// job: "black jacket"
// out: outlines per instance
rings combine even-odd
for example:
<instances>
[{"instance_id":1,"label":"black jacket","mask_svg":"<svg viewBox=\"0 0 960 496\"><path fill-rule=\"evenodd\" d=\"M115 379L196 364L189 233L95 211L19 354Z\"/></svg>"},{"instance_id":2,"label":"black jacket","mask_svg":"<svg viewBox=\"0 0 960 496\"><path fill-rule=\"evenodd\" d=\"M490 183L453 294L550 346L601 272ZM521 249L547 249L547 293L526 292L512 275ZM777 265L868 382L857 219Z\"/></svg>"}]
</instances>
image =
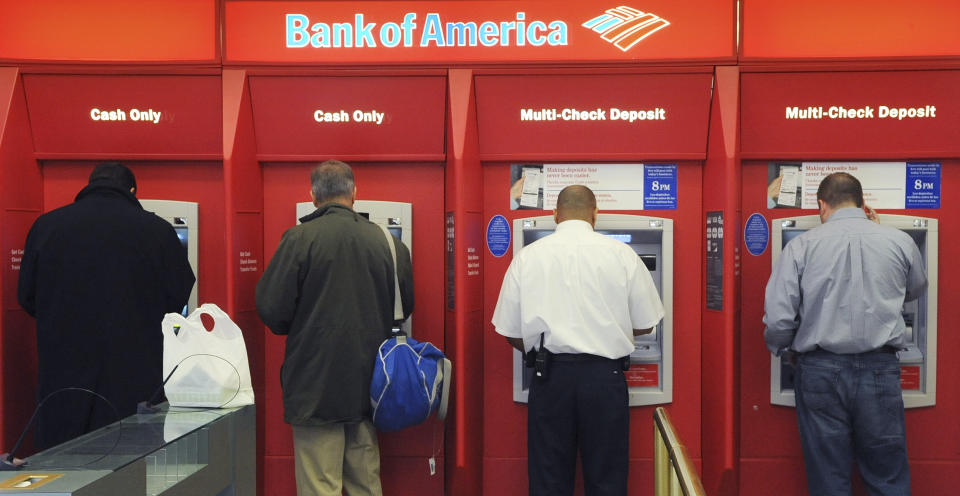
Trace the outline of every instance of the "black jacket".
<instances>
[{"instance_id":1,"label":"black jacket","mask_svg":"<svg viewBox=\"0 0 960 496\"><path fill-rule=\"evenodd\" d=\"M27 236L19 277L18 300L27 313L36 317L39 385L38 400L63 387L83 387L107 397L121 418L135 413L137 402L146 400L161 386L163 339L160 326L165 312L180 312L189 297L195 278L185 251L171 225L151 212L145 212L133 194L119 186L97 183L81 190L73 203L38 217ZM115 420L112 408L89 394L58 393L41 412L36 436L38 449L54 445Z\"/></svg>"},{"instance_id":2,"label":"black jacket","mask_svg":"<svg viewBox=\"0 0 960 496\"><path fill-rule=\"evenodd\" d=\"M369 387L378 347L389 334L394 314L394 267L387 240L381 228L343 205L328 202L311 214L301 219L302 224L286 231L269 265L258 283L256 292L257 308L262 321L276 334L287 335L284 362L281 371L285 422L295 425L321 425L326 423L359 421L370 414ZM405 319L414 309L412 271L409 249L394 237L397 253L397 269Z\"/></svg>"}]
</instances>

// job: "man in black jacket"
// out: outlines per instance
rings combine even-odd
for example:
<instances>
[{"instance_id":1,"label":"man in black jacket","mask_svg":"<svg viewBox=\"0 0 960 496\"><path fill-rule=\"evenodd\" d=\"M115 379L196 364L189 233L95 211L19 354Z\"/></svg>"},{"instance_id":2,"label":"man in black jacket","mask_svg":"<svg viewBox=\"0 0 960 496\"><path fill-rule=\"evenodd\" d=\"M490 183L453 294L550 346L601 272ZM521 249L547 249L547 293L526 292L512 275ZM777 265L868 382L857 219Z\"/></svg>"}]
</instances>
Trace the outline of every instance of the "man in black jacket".
<instances>
[{"instance_id":1,"label":"man in black jacket","mask_svg":"<svg viewBox=\"0 0 960 496\"><path fill-rule=\"evenodd\" d=\"M52 394L39 413L35 439L38 450L53 446L132 414L138 402L146 400L161 386L163 342L161 322L165 313L182 311L196 279L173 226L154 214L144 211L136 197L136 180L131 170L119 163L98 164L73 203L39 216L27 236L19 277L18 300L26 312L37 319L38 401ZM108 399L109 405L91 394L61 388L84 388Z\"/></svg>"},{"instance_id":2,"label":"man in black jacket","mask_svg":"<svg viewBox=\"0 0 960 496\"><path fill-rule=\"evenodd\" d=\"M378 442L370 416L369 388L378 347L389 334L394 318L394 265L384 230L352 210L356 189L351 168L343 162L329 160L316 167L311 174L311 195L318 210L300 219L302 224L287 230L257 286L257 308L262 320L275 334L286 335L286 351L281 373L285 421L293 426L298 495L340 495L343 488L350 495L381 495ZM397 255L396 271L402 298L404 319L411 314L413 307L412 269L409 251L399 239L394 239Z\"/></svg>"}]
</instances>

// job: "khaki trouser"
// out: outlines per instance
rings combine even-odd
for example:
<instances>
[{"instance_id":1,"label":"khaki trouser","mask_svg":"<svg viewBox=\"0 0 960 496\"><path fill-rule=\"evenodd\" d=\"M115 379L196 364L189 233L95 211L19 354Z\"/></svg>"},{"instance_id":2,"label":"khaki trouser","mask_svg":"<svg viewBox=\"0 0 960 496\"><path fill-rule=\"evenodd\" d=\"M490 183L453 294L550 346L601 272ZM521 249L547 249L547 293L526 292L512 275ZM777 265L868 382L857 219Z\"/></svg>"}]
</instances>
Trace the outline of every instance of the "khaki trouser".
<instances>
[{"instance_id":1,"label":"khaki trouser","mask_svg":"<svg viewBox=\"0 0 960 496\"><path fill-rule=\"evenodd\" d=\"M382 496L379 473L380 465L378 442L375 429L370 420L354 424L332 424L320 426L293 426L293 434L298 496L341 496L343 489L350 496Z\"/></svg>"}]
</instances>

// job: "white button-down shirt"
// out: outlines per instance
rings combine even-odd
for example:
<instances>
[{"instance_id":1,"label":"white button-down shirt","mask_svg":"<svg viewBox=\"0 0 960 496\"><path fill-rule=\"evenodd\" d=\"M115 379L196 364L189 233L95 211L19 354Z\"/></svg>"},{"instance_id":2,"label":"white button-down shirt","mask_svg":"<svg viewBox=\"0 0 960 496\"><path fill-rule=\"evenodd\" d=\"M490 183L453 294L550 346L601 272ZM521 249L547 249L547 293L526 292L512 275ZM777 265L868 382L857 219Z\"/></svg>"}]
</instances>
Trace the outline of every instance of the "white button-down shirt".
<instances>
[{"instance_id":1,"label":"white button-down shirt","mask_svg":"<svg viewBox=\"0 0 960 496\"><path fill-rule=\"evenodd\" d=\"M505 276L492 320L497 332L507 337L523 338L525 350L539 344L541 332L545 337L545 347L553 353L585 353L614 359L626 356L635 349L632 329L646 329L654 326L664 317L664 308L649 272L636 253L626 244L594 232L590 224L580 220L568 220L559 224L555 232L525 247L514 257Z\"/></svg>"}]
</instances>

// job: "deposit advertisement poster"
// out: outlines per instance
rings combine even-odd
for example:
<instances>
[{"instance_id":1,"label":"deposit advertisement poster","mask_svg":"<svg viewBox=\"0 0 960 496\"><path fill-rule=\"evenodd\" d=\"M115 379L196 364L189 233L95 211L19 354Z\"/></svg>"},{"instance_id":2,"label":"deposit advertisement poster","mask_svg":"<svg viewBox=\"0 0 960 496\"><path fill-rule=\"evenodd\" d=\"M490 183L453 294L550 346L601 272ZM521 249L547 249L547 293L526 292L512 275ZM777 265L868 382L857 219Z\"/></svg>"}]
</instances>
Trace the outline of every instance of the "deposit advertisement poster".
<instances>
[{"instance_id":1,"label":"deposit advertisement poster","mask_svg":"<svg viewBox=\"0 0 960 496\"><path fill-rule=\"evenodd\" d=\"M768 165L767 208L789 208L818 209L816 192L822 180L831 173L846 172L857 178L862 185L865 203L876 209L940 209L941 164L934 162L779 162Z\"/></svg>"},{"instance_id":2,"label":"deposit advertisement poster","mask_svg":"<svg viewBox=\"0 0 960 496\"><path fill-rule=\"evenodd\" d=\"M555 209L559 193L566 187L572 185L585 185L595 193L599 210L673 210L677 208L677 164L513 164L511 168L510 209Z\"/></svg>"}]
</instances>

